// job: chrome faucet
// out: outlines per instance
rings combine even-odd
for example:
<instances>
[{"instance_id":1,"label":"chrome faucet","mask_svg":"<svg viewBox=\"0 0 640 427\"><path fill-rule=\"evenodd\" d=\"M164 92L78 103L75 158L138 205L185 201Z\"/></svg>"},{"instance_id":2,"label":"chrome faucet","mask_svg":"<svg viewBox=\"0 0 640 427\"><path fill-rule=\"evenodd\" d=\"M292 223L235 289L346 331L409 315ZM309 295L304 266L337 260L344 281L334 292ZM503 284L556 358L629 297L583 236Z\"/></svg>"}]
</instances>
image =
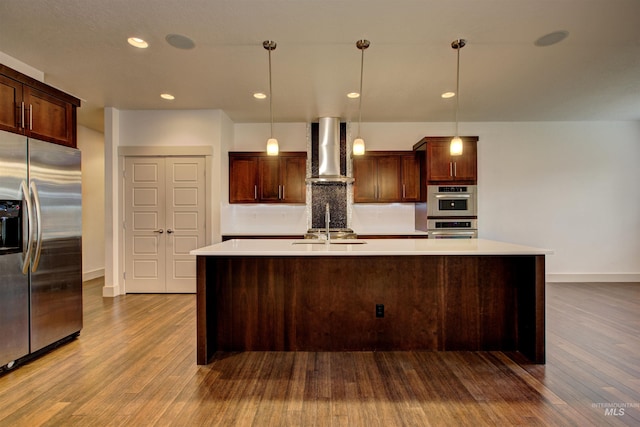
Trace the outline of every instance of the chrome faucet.
<instances>
[{"instance_id":1,"label":"chrome faucet","mask_svg":"<svg viewBox=\"0 0 640 427\"><path fill-rule=\"evenodd\" d=\"M325 219L326 233L326 241L329 242L330 240L330 206L328 202L326 205Z\"/></svg>"}]
</instances>

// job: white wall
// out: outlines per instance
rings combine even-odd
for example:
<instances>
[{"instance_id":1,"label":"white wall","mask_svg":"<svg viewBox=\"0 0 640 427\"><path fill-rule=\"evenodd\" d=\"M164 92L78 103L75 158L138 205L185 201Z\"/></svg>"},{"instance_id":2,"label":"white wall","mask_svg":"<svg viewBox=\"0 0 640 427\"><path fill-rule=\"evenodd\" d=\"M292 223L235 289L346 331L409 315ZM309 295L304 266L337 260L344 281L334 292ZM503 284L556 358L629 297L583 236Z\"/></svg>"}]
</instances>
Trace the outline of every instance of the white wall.
<instances>
[{"instance_id":1,"label":"white wall","mask_svg":"<svg viewBox=\"0 0 640 427\"><path fill-rule=\"evenodd\" d=\"M479 135L479 205L480 237L509 241L553 249L555 254L547 257L547 272L551 274L549 280L606 281L640 281L640 169L640 122L576 122L572 123L506 123L472 124Z\"/></svg>"},{"instance_id":2,"label":"white wall","mask_svg":"<svg viewBox=\"0 0 640 427\"><path fill-rule=\"evenodd\" d=\"M90 280L104 275L105 256L104 223L105 216L104 203L104 138L103 134L82 126L77 127L78 147L82 154L82 233L83 245L82 249L83 265L83 280Z\"/></svg>"},{"instance_id":3,"label":"white wall","mask_svg":"<svg viewBox=\"0 0 640 427\"><path fill-rule=\"evenodd\" d=\"M553 249L554 254L547 257L547 271L549 280L604 281L640 281L640 191L637 185L640 180L640 122L524 122L520 123L461 123L461 135L478 135L479 211L480 237ZM213 147L217 176L212 178L213 227L219 227L212 238L215 243L221 234L265 232L299 234L307 229L307 207L292 205L228 205L228 151L263 151L269 132L269 124L233 124L224 113L217 111L122 111L115 115L118 146L139 145L187 145L207 144ZM453 129L451 123L364 123L361 129L369 150L408 150L425 135L450 135ZM411 203L384 205L358 205L354 207L352 225L356 232L393 231L412 231L414 217ZM283 151L305 151L307 142L307 125L303 123L278 123L273 130Z\"/></svg>"},{"instance_id":4,"label":"white wall","mask_svg":"<svg viewBox=\"0 0 640 427\"><path fill-rule=\"evenodd\" d=\"M555 253L547 257L548 280L558 281L640 281L640 146L640 122L523 122L519 123L461 123L460 130L461 135L476 135L480 137L478 149L479 199L479 234L481 238L493 239L552 249ZM306 228L306 210L294 206L242 205L228 206L226 195L222 202L222 233L265 231L299 233ZM361 130L369 150L408 150L424 136L450 135L454 129L451 123L364 123ZM384 205L356 205L353 209L352 227L359 233L376 231L399 232L412 230L414 219L412 205L402 204ZM236 124L233 151L262 151L269 132L268 125ZM273 131L279 139L287 140L287 151L305 150L306 132L301 130L304 124L281 124Z\"/></svg>"},{"instance_id":5,"label":"white wall","mask_svg":"<svg viewBox=\"0 0 640 427\"><path fill-rule=\"evenodd\" d=\"M179 151L181 147L203 147L205 151L212 152L208 185L210 189L211 216L209 220L209 241L220 241L219 217L220 195L222 184L222 175L228 146L233 138L233 126L226 114L219 110L189 110L171 111L143 110L129 111L106 108L105 113L105 181L106 185L105 196L110 209L105 216L105 241L106 251L104 296L114 296L123 293L122 224L121 214L122 210L121 181L119 173L122 167L123 157L118 155L119 150L136 147L161 152L164 147Z\"/></svg>"}]
</instances>

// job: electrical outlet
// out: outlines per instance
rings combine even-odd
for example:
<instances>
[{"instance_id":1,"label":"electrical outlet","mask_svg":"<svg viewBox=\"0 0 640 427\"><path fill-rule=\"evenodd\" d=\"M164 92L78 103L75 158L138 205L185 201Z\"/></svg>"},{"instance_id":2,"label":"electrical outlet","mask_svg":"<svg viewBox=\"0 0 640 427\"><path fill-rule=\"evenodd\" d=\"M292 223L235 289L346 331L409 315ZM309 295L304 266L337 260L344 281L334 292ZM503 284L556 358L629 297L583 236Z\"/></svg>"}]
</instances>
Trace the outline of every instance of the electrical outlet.
<instances>
[{"instance_id":1,"label":"electrical outlet","mask_svg":"<svg viewBox=\"0 0 640 427\"><path fill-rule=\"evenodd\" d=\"M375 311L376 318L383 318L384 316L384 304L376 304Z\"/></svg>"}]
</instances>

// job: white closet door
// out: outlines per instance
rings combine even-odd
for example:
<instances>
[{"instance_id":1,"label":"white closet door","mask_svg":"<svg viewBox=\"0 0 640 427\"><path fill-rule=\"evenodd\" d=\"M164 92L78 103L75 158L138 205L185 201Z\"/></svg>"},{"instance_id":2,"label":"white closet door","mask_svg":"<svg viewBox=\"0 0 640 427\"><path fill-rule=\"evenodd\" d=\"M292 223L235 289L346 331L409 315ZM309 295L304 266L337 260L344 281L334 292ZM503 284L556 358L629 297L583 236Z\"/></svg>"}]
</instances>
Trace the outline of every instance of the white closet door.
<instances>
[{"instance_id":1,"label":"white closet door","mask_svg":"<svg viewBox=\"0 0 640 427\"><path fill-rule=\"evenodd\" d=\"M125 162L125 287L127 293L133 292L160 293L166 291L165 282L165 247L166 243L165 216L165 195L166 191L165 166L165 159L156 157L126 157Z\"/></svg>"},{"instance_id":2,"label":"white closet door","mask_svg":"<svg viewBox=\"0 0 640 427\"><path fill-rule=\"evenodd\" d=\"M166 159L167 194L166 213L166 286L167 292L176 293L196 293L196 258L188 253L192 250L205 245L205 162L203 157L172 157Z\"/></svg>"},{"instance_id":3,"label":"white closet door","mask_svg":"<svg viewBox=\"0 0 640 427\"><path fill-rule=\"evenodd\" d=\"M125 157L125 289L127 293L196 293L196 259L188 253L193 249L204 246L206 229L205 157Z\"/></svg>"}]
</instances>

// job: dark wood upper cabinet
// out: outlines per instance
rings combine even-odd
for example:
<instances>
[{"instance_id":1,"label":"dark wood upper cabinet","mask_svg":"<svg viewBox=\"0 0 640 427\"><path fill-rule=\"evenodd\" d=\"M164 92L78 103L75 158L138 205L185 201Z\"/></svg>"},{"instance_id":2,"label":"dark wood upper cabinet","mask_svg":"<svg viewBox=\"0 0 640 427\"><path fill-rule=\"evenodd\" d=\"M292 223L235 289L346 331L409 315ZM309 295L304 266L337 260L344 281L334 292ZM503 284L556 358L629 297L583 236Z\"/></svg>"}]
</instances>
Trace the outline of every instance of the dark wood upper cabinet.
<instances>
[{"instance_id":1,"label":"dark wood upper cabinet","mask_svg":"<svg viewBox=\"0 0 640 427\"><path fill-rule=\"evenodd\" d=\"M282 152L276 157L269 156L261 152L229 152L229 203L306 203L306 152Z\"/></svg>"},{"instance_id":2,"label":"dark wood upper cabinet","mask_svg":"<svg viewBox=\"0 0 640 427\"><path fill-rule=\"evenodd\" d=\"M285 203L306 203L306 153L301 153L297 156L287 157L282 157L280 161L280 172L282 187L281 201Z\"/></svg>"},{"instance_id":3,"label":"dark wood upper cabinet","mask_svg":"<svg viewBox=\"0 0 640 427\"><path fill-rule=\"evenodd\" d=\"M279 202L280 200L281 189L280 170L280 158L271 156L269 157L259 157L258 160L259 170L258 175L259 179L258 184L258 193L260 202Z\"/></svg>"},{"instance_id":4,"label":"dark wood upper cabinet","mask_svg":"<svg viewBox=\"0 0 640 427\"><path fill-rule=\"evenodd\" d=\"M354 197L354 203L387 203L420 201L420 159L413 152L399 151L378 151L376 152L368 152L363 156L353 157Z\"/></svg>"},{"instance_id":5,"label":"dark wood upper cabinet","mask_svg":"<svg viewBox=\"0 0 640 427\"><path fill-rule=\"evenodd\" d=\"M232 157L230 152L229 159L229 203L254 203L258 201L258 157Z\"/></svg>"},{"instance_id":6,"label":"dark wood upper cabinet","mask_svg":"<svg viewBox=\"0 0 640 427\"><path fill-rule=\"evenodd\" d=\"M463 154L459 156L451 156L449 152L449 148L451 137L425 137L414 145L414 150L425 156L425 170L423 174L426 178L426 184L477 184L477 145L478 137L473 137L462 137L463 141Z\"/></svg>"},{"instance_id":7,"label":"dark wood upper cabinet","mask_svg":"<svg viewBox=\"0 0 640 427\"><path fill-rule=\"evenodd\" d=\"M1 64L0 65L0 129L24 135L46 141L72 147L77 147L77 130L76 111L80 104L80 100Z\"/></svg>"},{"instance_id":8,"label":"dark wood upper cabinet","mask_svg":"<svg viewBox=\"0 0 640 427\"><path fill-rule=\"evenodd\" d=\"M354 182L353 186L355 203L360 203L377 202L377 159L373 157L359 156L354 158L352 163Z\"/></svg>"},{"instance_id":9,"label":"dark wood upper cabinet","mask_svg":"<svg viewBox=\"0 0 640 427\"><path fill-rule=\"evenodd\" d=\"M421 157L415 153L410 153L401 156L402 184L402 199L406 202L416 202L421 201L422 194L421 185Z\"/></svg>"},{"instance_id":10,"label":"dark wood upper cabinet","mask_svg":"<svg viewBox=\"0 0 640 427\"><path fill-rule=\"evenodd\" d=\"M5 76L0 74L0 129L16 133L21 133L21 120L22 84Z\"/></svg>"}]
</instances>

